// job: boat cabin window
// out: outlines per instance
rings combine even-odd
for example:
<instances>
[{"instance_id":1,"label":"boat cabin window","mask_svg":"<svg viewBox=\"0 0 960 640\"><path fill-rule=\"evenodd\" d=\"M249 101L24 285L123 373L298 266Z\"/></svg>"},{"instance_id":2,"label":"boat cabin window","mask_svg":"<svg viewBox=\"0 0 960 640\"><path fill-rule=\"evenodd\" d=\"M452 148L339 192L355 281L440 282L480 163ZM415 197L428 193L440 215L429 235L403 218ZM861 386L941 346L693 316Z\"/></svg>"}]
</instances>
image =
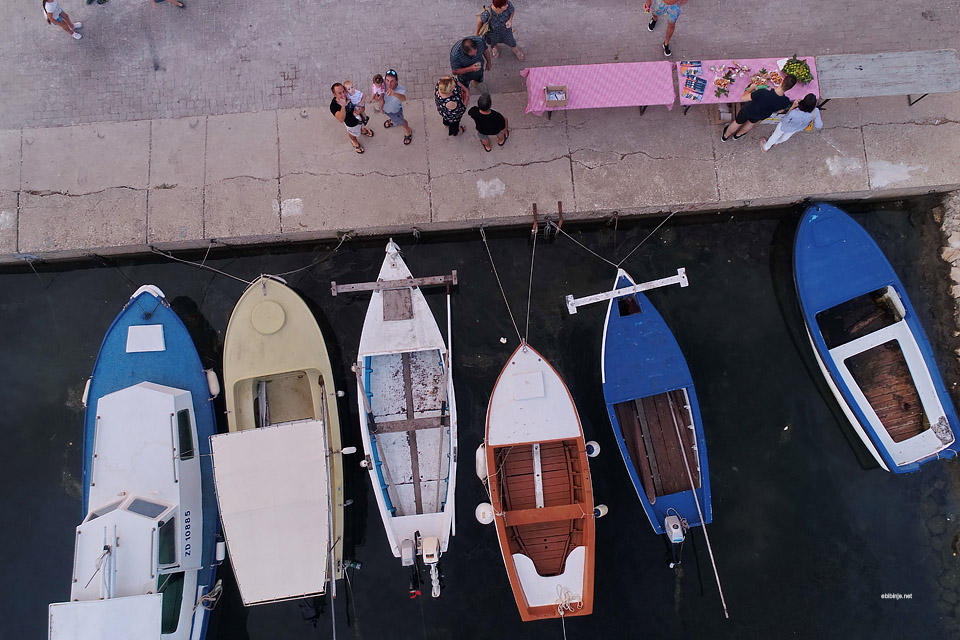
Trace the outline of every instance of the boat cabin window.
<instances>
[{"instance_id":1,"label":"boat cabin window","mask_svg":"<svg viewBox=\"0 0 960 640\"><path fill-rule=\"evenodd\" d=\"M195 450L192 432L192 424L189 409L181 409L177 414L180 460L189 460L194 458Z\"/></svg>"},{"instance_id":2,"label":"boat cabin window","mask_svg":"<svg viewBox=\"0 0 960 640\"><path fill-rule=\"evenodd\" d=\"M158 585L157 592L162 594L161 629L161 634L170 634L175 633L178 627L183 596L184 572L175 573L158 576Z\"/></svg>"},{"instance_id":3,"label":"boat cabin window","mask_svg":"<svg viewBox=\"0 0 960 640\"><path fill-rule=\"evenodd\" d=\"M831 349L877 331L902 320L905 314L903 304L893 287L885 287L852 299L830 308L817 314L816 319L828 349Z\"/></svg>"},{"instance_id":4,"label":"boat cabin window","mask_svg":"<svg viewBox=\"0 0 960 640\"><path fill-rule=\"evenodd\" d=\"M176 564L177 560L176 555L176 517L172 517L160 524L158 531L158 566L167 566Z\"/></svg>"},{"instance_id":5,"label":"boat cabin window","mask_svg":"<svg viewBox=\"0 0 960 640\"><path fill-rule=\"evenodd\" d=\"M148 501L141 498L136 498L125 508L129 511L148 518L154 519L161 515L168 507L164 505Z\"/></svg>"},{"instance_id":6,"label":"boat cabin window","mask_svg":"<svg viewBox=\"0 0 960 640\"><path fill-rule=\"evenodd\" d=\"M621 317L625 317L641 313L643 312L635 295L629 295L618 298L617 301L619 313Z\"/></svg>"},{"instance_id":7,"label":"boat cabin window","mask_svg":"<svg viewBox=\"0 0 960 640\"><path fill-rule=\"evenodd\" d=\"M90 513L85 521L88 522L107 514L117 509L123 501L122 498L105 506L98 508Z\"/></svg>"}]
</instances>

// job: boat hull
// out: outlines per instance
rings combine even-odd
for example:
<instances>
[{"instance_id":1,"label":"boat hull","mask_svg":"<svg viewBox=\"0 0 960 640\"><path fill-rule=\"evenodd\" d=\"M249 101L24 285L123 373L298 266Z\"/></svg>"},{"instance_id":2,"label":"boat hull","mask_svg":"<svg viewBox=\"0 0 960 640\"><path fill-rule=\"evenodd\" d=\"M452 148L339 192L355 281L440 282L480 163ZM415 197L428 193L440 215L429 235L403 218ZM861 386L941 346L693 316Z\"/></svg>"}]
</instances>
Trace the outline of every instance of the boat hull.
<instances>
[{"instance_id":1,"label":"boat hull","mask_svg":"<svg viewBox=\"0 0 960 640\"><path fill-rule=\"evenodd\" d=\"M199 459L201 490L202 533L192 538L200 541L200 569L184 571L183 598L179 624L175 633L163 634L165 638L205 638L210 611L195 605L201 596L213 589L216 576L216 542L220 533L210 454L209 438L216 433L216 420L207 376L188 330L158 288L148 285L138 289L112 323L103 340L86 393L86 409L84 421L84 440L82 509L85 518L90 509L91 478L98 419L97 405L104 397L143 383L150 383L190 392L197 435L195 446ZM162 326L162 349L136 351L131 332Z\"/></svg>"},{"instance_id":2,"label":"boat hull","mask_svg":"<svg viewBox=\"0 0 960 640\"><path fill-rule=\"evenodd\" d=\"M795 285L807 333L819 367L850 424L883 469L898 473L912 472L931 459L955 457L957 450L956 435L960 423L933 356L932 349L902 283L876 243L860 225L836 207L819 203L808 208L798 226L794 254Z\"/></svg>"},{"instance_id":3,"label":"boat hull","mask_svg":"<svg viewBox=\"0 0 960 640\"><path fill-rule=\"evenodd\" d=\"M580 420L568 389L551 365L528 345L521 345L509 359L492 392L486 420L485 457L487 481L501 553L521 619L525 621L563 617L589 615L593 609L595 538L594 504L588 459Z\"/></svg>"},{"instance_id":4,"label":"boat hull","mask_svg":"<svg viewBox=\"0 0 960 640\"><path fill-rule=\"evenodd\" d=\"M654 532L665 534L664 521L668 515L677 515L692 527L713 521L707 452L698 400L690 372L676 339L654 306L642 292L610 300L605 321L601 363L604 395L609 419L629 476ZM614 284L614 290L634 285L633 279L621 269Z\"/></svg>"}]
</instances>

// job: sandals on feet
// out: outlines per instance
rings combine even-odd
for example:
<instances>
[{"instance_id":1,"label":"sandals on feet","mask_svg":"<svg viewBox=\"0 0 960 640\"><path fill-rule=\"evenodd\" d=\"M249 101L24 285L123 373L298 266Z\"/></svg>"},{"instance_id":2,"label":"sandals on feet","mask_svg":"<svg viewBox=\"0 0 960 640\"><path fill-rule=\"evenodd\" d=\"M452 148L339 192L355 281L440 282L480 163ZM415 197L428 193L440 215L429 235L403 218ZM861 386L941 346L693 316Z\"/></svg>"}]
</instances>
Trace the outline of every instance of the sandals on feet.
<instances>
[{"instance_id":1,"label":"sandals on feet","mask_svg":"<svg viewBox=\"0 0 960 640\"><path fill-rule=\"evenodd\" d=\"M362 134L368 137L374 137L374 133L371 129L363 128L362 127L361 132Z\"/></svg>"},{"instance_id":2,"label":"sandals on feet","mask_svg":"<svg viewBox=\"0 0 960 640\"><path fill-rule=\"evenodd\" d=\"M407 145L411 144L412 140L412 134L408 134L410 135L405 135L403 139L403 145Z\"/></svg>"},{"instance_id":3,"label":"sandals on feet","mask_svg":"<svg viewBox=\"0 0 960 640\"><path fill-rule=\"evenodd\" d=\"M498 146L503 146L509 137L509 131L505 131L503 141L498 141Z\"/></svg>"},{"instance_id":4,"label":"sandals on feet","mask_svg":"<svg viewBox=\"0 0 960 640\"><path fill-rule=\"evenodd\" d=\"M393 126L394 126L392 121L390 118L383 123L384 128L390 128Z\"/></svg>"},{"instance_id":5,"label":"sandals on feet","mask_svg":"<svg viewBox=\"0 0 960 640\"><path fill-rule=\"evenodd\" d=\"M358 154L363 154L364 152L364 148L358 144L354 145L355 151Z\"/></svg>"},{"instance_id":6,"label":"sandals on feet","mask_svg":"<svg viewBox=\"0 0 960 640\"><path fill-rule=\"evenodd\" d=\"M491 152L492 150L492 148L482 142L481 143L481 144L486 152Z\"/></svg>"}]
</instances>

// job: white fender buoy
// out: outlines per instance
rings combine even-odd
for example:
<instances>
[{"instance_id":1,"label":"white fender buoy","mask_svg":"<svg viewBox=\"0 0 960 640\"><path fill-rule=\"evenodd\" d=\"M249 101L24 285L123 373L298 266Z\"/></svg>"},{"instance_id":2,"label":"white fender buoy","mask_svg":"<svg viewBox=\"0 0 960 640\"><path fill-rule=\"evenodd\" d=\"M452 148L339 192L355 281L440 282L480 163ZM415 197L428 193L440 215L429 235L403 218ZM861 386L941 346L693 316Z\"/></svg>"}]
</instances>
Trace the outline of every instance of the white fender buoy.
<instances>
[{"instance_id":1,"label":"white fender buoy","mask_svg":"<svg viewBox=\"0 0 960 640\"><path fill-rule=\"evenodd\" d=\"M594 507L594 518L600 518L608 514L609 508L604 504L599 504Z\"/></svg>"},{"instance_id":2,"label":"white fender buoy","mask_svg":"<svg viewBox=\"0 0 960 640\"><path fill-rule=\"evenodd\" d=\"M367 460L365 457L364 459L359 462L361 463L359 463L361 467L366 469L369 465Z\"/></svg>"},{"instance_id":3,"label":"white fender buoy","mask_svg":"<svg viewBox=\"0 0 960 640\"><path fill-rule=\"evenodd\" d=\"M596 441L590 440L592 441L587 441L585 447L587 456L591 458L597 457L600 452L600 445Z\"/></svg>"},{"instance_id":4,"label":"white fender buoy","mask_svg":"<svg viewBox=\"0 0 960 640\"><path fill-rule=\"evenodd\" d=\"M495 513L491 503L481 503L477 505L475 512L476 519L482 524L486 525L491 524L494 520Z\"/></svg>"},{"instance_id":5,"label":"white fender buoy","mask_svg":"<svg viewBox=\"0 0 960 640\"><path fill-rule=\"evenodd\" d=\"M225 541L221 540L216 542L216 562L219 563L223 562L226 556L226 545Z\"/></svg>"},{"instance_id":6,"label":"white fender buoy","mask_svg":"<svg viewBox=\"0 0 960 640\"><path fill-rule=\"evenodd\" d=\"M221 389L218 378L215 371L212 369L207 369L205 372L209 391L210 391L211 398L215 398L220 395Z\"/></svg>"},{"instance_id":7,"label":"white fender buoy","mask_svg":"<svg viewBox=\"0 0 960 640\"><path fill-rule=\"evenodd\" d=\"M91 378L87 378L81 400L84 407L86 407L88 399L90 386Z\"/></svg>"},{"instance_id":8,"label":"white fender buoy","mask_svg":"<svg viewBox=\"0 0 960 640\"><path fill-rule=\"evenodd\" d=\"M339 398L341 398L345 396L345 392L342 390L337 390L336 392L336 396Z\"/></svg>"},{"instance_id":9,"label":"white fender buoy","mask_svg":"<svg viewBox=\"0 0 960 640\"><path fill-rule=\"evenodd\" d=\"M485 445L481 444L476 450L475 459L475 469L477 477L482 481L486 482L488 478L487 462L486 458Z\"/></svg>"},{"instance_id":10,"label":"white fender buoy","mask_svg":"<svg viewBox=\"0 0 960 640\"><path fill-rule=\"evenodd\" d=\"M350 447L345 447L341 449L340 453L344 455L351 455L357 452L357 447L353 446L348 446Z\"/></svg>"}]
</instances>

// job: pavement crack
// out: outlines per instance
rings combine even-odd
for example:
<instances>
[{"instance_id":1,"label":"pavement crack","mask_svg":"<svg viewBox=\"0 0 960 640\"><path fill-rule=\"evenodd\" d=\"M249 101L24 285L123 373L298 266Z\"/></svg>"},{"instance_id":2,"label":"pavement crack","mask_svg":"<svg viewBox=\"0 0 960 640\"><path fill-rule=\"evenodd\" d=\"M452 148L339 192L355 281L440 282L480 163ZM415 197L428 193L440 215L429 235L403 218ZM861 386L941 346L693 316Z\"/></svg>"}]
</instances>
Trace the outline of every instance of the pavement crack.
<instances>
[{"instance_id":1,"label":"pavement crack","mask_svg":"<svg viewBox=\"0 0 960 640\"><path fill-rule=\"evenodd\" d=\"M108 191L117 189L138 192L145 192L150 190L145 188L144 189L122 185L120 186L112 186L101 190L79 193L75 193L63 191L51 190L22 190L23 193L40 197L57 196L61 196L73 198L100 195L104 194Z\"/></svg>"},{"instance_id":2,"label":"pavement crack","mask_svg":"<svg viewBox=\"0 0 960 640\"><path fill-rule=\"evenodd\" d=\"M318 172L302 170L296 171L281 175L281 180L285 178L296 176L329 177L348 176L361 178L371 176L378 176L388 178L397 178L415 176L424 176L428 175L421 172L410 172L393 174L376 171L370 171L362 173L346 172L341 171L335 172Z\"/></svg>"}]
</instances>

